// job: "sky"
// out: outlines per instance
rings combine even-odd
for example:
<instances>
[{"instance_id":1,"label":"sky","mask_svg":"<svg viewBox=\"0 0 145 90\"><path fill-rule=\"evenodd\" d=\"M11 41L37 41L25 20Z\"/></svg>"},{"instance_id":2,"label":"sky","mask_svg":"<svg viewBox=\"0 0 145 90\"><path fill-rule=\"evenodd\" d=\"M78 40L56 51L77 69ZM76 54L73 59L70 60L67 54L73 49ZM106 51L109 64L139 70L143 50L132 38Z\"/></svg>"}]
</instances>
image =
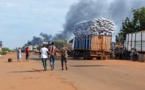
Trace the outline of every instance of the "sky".
<instances>
[{"instance_id":1,"label":"sky","mask_svg":"<svg viewBox=\"0 0 145 90\"><path fill-rule=\"evenodd\" d=\"M50 34L54 35L54 34L59 32L63 30L63 25L65 21L65 18L66 14L69 10L69 8L72 4L77 2L77 0L0 0L0 41L4 42L3 43L3 47L7 47L13 49L17 47L21 47L30 40L31 40L33 36L39 36L39 35L41 32Z\"/></svg>"},{"instance_id":2,"label":"sky","mask_svg":"<svg viewBox=\"0 0 145 90\"><path fill-rule=\"evenodd\" d=\"M17 47L21 47L29 41L33 41L33 36L39 37L41 32L46 36L48 36L46 34L54 36L58 36L55 38L61 38L59 37L68 38L73 34L73 26L78 22L84 20L91 20L94 18L102 18L100 17L106 18L112 20L115 24L115 31L113 35L113 39L115 40L115 36L119 31L121 27L122 21L127 17L131 18L132 20L132 14L131 10L133 9L137 9L143 7L145 7L145 0L0 0L0 39L3 43L3 47L7 47L11 49L13 49Z\"/></svg>"}]
</instances>

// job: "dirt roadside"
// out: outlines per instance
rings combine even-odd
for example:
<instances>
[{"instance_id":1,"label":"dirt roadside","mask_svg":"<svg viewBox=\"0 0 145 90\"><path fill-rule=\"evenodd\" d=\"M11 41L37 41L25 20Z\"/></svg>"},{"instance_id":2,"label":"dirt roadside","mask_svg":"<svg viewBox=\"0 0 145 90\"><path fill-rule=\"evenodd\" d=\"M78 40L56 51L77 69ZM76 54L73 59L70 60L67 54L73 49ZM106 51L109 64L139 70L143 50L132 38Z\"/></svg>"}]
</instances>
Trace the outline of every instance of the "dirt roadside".
<instances>
[{"instance_id":1,"label":"dirt roadside","mask_svg":"<svg viewBox=\"0 0 145 90\"><path fill-rule=\"evenodd\" d=\"M145 90L145 82L144 84L145 78L145 63L143 62L124 60L72 60L68 60L68 70L61 70L60 59L56 60L55 61L55 69L52 71L50 70L49 61L47 62L48 66L48 71L43 71L42 63L40 59L38 54L33 54L33 52L30 56L31 60L27 63L24 58L24 54L21 62L17 62L16 59L16 53L11 53L13 54L7 54L6 56L0 57L0 85L0 90L33 90L31 89L38 90ZM8 62L8 58L13 58L13 62Z\"/></svg>"},{"instance_id":2,"label":"dirt roadside","mask_svg":"<svg viewBox=\"0 0 145 90\"><path fill-rule=\"evenodd\" d=\"M74 86L74 85L55 75L48 73L51 71L43 71L42 65L34 62L30 60L29 62L26 62L23 54L22 60L21 62L17 62L16 57L16 53L10 53L4 56L0 57L0 90L77 90ZM8 58L12 58L13 60L12 62L8 62ZM37 66L37 68L33 68Z\"/></svg>"}]
</instances>

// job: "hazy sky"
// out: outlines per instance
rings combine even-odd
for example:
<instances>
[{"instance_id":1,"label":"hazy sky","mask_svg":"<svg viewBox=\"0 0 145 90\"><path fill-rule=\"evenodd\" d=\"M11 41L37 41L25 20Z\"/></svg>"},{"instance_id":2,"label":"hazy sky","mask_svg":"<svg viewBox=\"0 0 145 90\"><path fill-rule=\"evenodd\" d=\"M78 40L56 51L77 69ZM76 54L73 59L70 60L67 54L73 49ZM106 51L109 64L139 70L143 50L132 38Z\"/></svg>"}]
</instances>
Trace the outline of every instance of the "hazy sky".
<instances>
[{"instance_id":1,"label":"hazy sky","mask_svg":"<svg viewBox=\"0 0 145 90\"><path fill-rule=\"evenodd\" d=\"M89 20L94 18L98 18L102 17L110 19L115 22L115 32L113 35L113 39L118 32L121 26L123 20L127 17L132 17L132 13L131 12L132 8L135 9L143 7L145 7L145 0L0 0L0 41L2 41L4 47L8 47L12 49L16 48L17 47L21 47L29 41L27 40L31 41L33 39L33 35L39 37L41 32L45 33L49 35L55 35L58 33L62 32L64 30L63 34L59 35L57 35L62 37L66 35L66 36L70 36L70 34L68 34L73 32L73 25L79 21L82 20Z\"/></svg>"},{"instance_id":2,"label":"hazy sky","mask_svg":"<svg viewBox=\"0 0 145 90\"><path fill-rule=\"evenodd\" d=\"M12 49L16 47L20 47L24 45L28 40L32 40L32 37L35 36L39 36L39 35L41 32L54 35L55 34L63 30L63 25L65 21L65 17L67 12L69 11L69 7L74 3L78 1L79 0L0 0L0 41L4 42L3 43L3 47L8 47Z\"/></svg>"}]
</instances>

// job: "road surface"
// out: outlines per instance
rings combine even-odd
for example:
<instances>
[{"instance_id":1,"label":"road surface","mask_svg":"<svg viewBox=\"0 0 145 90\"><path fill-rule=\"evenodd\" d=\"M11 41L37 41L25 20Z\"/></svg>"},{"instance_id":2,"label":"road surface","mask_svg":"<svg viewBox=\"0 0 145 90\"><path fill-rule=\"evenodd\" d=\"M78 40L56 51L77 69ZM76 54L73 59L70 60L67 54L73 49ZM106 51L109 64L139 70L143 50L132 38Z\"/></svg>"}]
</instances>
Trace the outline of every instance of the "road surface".
<instances>
[{"instance_id":1,"label":"road surface","mask_svg":"<svg viewBox=\"0 0 145 90\"><path fill-rule=\"evenodd\" d=\"M60 59L57 59L55 65L55 69L54 71L50 71L50 73L56 75L61 78L65 79L72 84L79 90L145 90L145 63L141 62L136 62L124 60L68 60L68 64L69 70L65 71L62 71L61 68L60 63ZM48 63L49 65L49 62Z\"/></svg>"},{"instance_id":2,"label":"road surface","mask_svg":"<svg viewBox=\"0 0 145 90\"><path fill-rule=\"evenodd\" d=\"M1 89L0 90L20 90L20 89L21 88L25 88L21 90L33 90L31 89L39 90L41 89L46 90L50 89L55 90L145 90L145 63L143 62L136 62L124 60L68 60L68 70L61 70L60 59L56 60L55 63L55 69L52 71L50 70L49 61L47 62L48 66L48 71L43 71L42 63L38 55L32 54L31 54L29 62L23 61L24 59L20 62L16 62L14 59L14 61L10 63L6 62L6 61L8 57L4 58L3 61L0 62L1 66L7 64L10 69L6 69L0 68L0 70L4 72L3 73L1 72L1 75L0 79L4 81L3 79L7 80L6 79L6 77L2 75L6 75L7 72L7 76L10 79L15 81L15 83L13 82L9 83L10 86L9 89L5 87L4 88L5 84L9 81L5 81L5 83L4 83L0 81L0 83L3 83L3 87L0 87ZM21 84L17 83L21 81ZM19 86L17 88L16 84L17 85ZM1 64L4 63L6 64ZM14 79L11 78L13 77Z\"/></svg>"}]
</instances>

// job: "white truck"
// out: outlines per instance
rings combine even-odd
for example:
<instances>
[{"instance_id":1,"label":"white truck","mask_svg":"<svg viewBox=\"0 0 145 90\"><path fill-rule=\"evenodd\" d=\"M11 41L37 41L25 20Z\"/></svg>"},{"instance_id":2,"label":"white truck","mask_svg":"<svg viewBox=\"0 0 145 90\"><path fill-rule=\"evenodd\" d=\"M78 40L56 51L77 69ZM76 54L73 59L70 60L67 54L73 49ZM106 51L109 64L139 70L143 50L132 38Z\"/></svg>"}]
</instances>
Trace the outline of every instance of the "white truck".
<instances>
[{"instance_id":1,"label":"white truck","mask_svg":"<svg viewBox=\"0 0 145 90\"><path fill-rule=\"evenodd\" d=\"M132 48L134 48L140 53L145 53L145 30L143 31L136 32L134 33L130 33L126 35L126 37L125 48L129 51L131 51Z\"/></svg>"}]
</instances>

